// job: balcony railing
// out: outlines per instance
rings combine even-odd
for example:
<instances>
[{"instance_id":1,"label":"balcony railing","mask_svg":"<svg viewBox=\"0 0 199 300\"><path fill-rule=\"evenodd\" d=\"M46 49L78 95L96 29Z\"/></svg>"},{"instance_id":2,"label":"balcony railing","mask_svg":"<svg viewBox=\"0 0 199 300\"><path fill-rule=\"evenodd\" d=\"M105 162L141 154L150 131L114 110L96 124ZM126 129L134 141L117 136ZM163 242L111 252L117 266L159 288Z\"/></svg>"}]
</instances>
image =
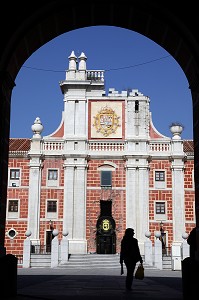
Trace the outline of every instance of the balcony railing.
<instances>
[{"instance_id":1,"label":"balcony railing","mask_svg":"<svg viewBox=\"0 0 199 300\"><path fill-rule=\"evenodd\" d=\"M84 151L118 151L126 151L128 152L127 146L127 142L123 141L89 141L87 145L87 149ZM65 146L65 142L63 141L50 141L44 140L42 146L43 155L44 154L49 154L55 152L58 154L63 154L64 152ZM171 150L171 145L169 141L167 142L149 142L148 150L151 155L154 152L160 152L169 153Z\"/></svg>"}]
</instances>

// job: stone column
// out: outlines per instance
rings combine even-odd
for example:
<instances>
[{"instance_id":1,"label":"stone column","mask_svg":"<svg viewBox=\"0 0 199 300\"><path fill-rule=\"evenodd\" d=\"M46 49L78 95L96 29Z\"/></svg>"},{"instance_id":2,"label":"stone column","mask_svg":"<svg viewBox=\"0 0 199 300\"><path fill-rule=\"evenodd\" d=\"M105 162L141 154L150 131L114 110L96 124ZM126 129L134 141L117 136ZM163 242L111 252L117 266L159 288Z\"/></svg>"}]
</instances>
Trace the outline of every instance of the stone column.
<instances>
[{"instance_id":1,"label":"stone column","mask_svg":"<svg viewBox=\"0 0 199 300\"><path fill-rule=\"evenodd\" d=\"M78 161L75 170L75 182L74 191L74 205L73 236L73 241L71 244L72 249L73 253L87 253L86 232L86 178L86 166L83 160L79 158L79 164Z\"/></svg>"},{"instance_id":2,"label":"stone column","mask_svg":"<svg viewBox=\"0 0 199 300\"><path fill-rule=\"evenodd\" d=\"M145 235L147 238L147 239L144 244L144 259L145 263L149 265L149 266L153 266L153 252L152 241L150 240L151 234L151 232L147 231L145 234Z\"/></svg>"},{"instance_id":3,"label":"stone column","mask_svg":"<svg viewBox=\"0 0 199 300\"><path fill-rule=\"evenodd\" d=\"M65 160L64 167L64 198L63 217L63 231L65 232L69 232L68 238L70 241L73 237L73 215L74 195L74 168L73 159L68 158ZM70 250L70 246L69 249L69 253L71 253Z\"/></svg>"},{"instance_id":4,"label":"stone column","mask_svg":"<svg viewBox=\"0 0 199 300\"><path fill-rule=\"evenodd\" d=\"M137 234L136 229L137 231L136 214L136 208L137 210L136 204L137 186L137 173L136 166L132 164L132 162L130 158L127 162L126 167L126 213L126 228L128 228L129 227L134 229L136 234Z\"/></svg>"},{"instance_id":5,"label":"stone column","mask_svg":"<svg viewBox=\"0 0 199 300\"><path fill-rule=\"evenodd\" d=\"M137 162L134 158L129 158L126 165L127 170L126 193L126 227L132 227L135 231L135 237L138 239L141 253L142 255L144 252L144 242L145 232L149 230L148 201L149 196L148 193L149 189L148 174L148 167L145 163L145 160Z\"/></svg>"},{"instance_id":6,"label":"stone column","mask_svg":"<svg viewBox=\"0 0 199 300\"><path fill-rule=\"evenodd\" d=\"M143 254L144 252L144 242L145 232L147 232L149 228L149 187L148 170L148 166L140 166L138 170L138 193L136 196L137 205L136 214L137 231L136 236L138 239L141 253Z\"/></svg>"},{"instance_id":7,"label":"stone column","mask_svg":"<svg viewBox=\"0 0 199 300\"><path fill-rule=\"evenodd\" d=\"M41 180L41 168L42 168L40 155L39 157L32 157L30 162L29 183L29 189L28 210L28 223L27 227L32 233L31 239L33 244L37 245L39 242L39 237L40 217L40 200Z\"/></svg>"},{"instance_id":8,"label":"stone column","mask_svg":"<svg viewBox=\"0 0 199 300\"><path fill-rule=\"evenodd\" d=\"M59 244L58 235L59 233L57 229L54 229L52 235L53 233L54 237L52 240L51 245L51 268L57 267L59 263Z\"/></svg>"},{"instance_id":9,"label":"stone column","mask_svg":"<svg viewBox=\"0 0 199 300\"><path fill-rule=\"evenodd\" d=\"M63 237L60 244L61 251L61 255L60 264L64 264L68 262L69 256L68 238L67 235L68 237L68 232L64 232L62 233Z\"/></svg>"},{"instance_id":10,"label":"stone column","mask_svg":"<svg viewBox=\"0 0 199 300\"><path fill-rule=\"evenodd\" d=\"M180 243L181 245L182 239L182 234L185 230L185 218L184 197L184 165L181 158L181 161L174 160L172 164L172 193L173 221L173 243Z\"/></svg>"},{"instance_id":11,"label":"stone column","mask_svg":"<svg viewBox=\"0 0 199 300\"><path fill-rule=\"evenodd\" d=\"M64 183L64 204L63 227L63 231L68 231L69 233L68 237L69 243L69 253L87 253L86 230L86 164L84 158L76 158L78 159L67 158L64 165Z\"/></svg>"},{"instance_id":12,"label":"stone column","mask_svg":"<svg viewBox=\"0 0 199 300\"><path fill-rule=\"evenodd\" d=\"M183 241L181 247L182 256L182 260L186 259L185 258L190 256L190 245L187 243L188 233L184 232L182 235Z\"/></svg>"},{"instance_id":13,"label":"stone column","mask_svg":"<svg viewBox=\"0 0 199 300\"><path fill-rule=\"evenodd\" d=\"M70 138L74 136L75 132L74 133L75 123L75 112L74 114L75 108L75 101L71 101L71 100L67 98L67 95L64 95L64 103L65 101L64 110L64 120L67 120L64 123L64 134L65 138Z\"/></svg>"},{"instance_id":14,"label":"stone column","mask_svg":"<svg viewBox=\"0 0 199 300\"><path fill-rule=\"evenodd\" d=\"M25 236L26 234L26 239L24 240L23 251L23 268L30 268L30 261L31 245L30 237L31 235L31 231L27 230L29 231L26 231Z\"/></svg>"},{"instance_id":15,"label":"stone column","mask_svg":"<svg viewBox=\"0 0 199 300\"><path fill-rule=\"evenodd\" d=\"M183 129L183 126L173 124L169 127L173 135L171 143L171 159L172 163L171 167L172 173L172 196L173 218L173 243L181 245L182 236L182 232L185 232L185 218L184 195L184 159L183 142L180 135Z\"/></svg>"},{"instance_id":16,"label":"stone column","mask_svg":"<svg viewBox=\"0 0 199 300\"><path fill-rule=\"evenodd\" d=\"M28 220L27 229L31 231L32 234L31 239L33 245L39 244L40 218L40 201L41 181L42 159L42 140L41 133L43 129L43 125L41 123L40 118L37 117L34 122L32 126L33 136L31 140L31 147L29 152L30 162L29 167L30 165L29 178L29 187L28 210Z\"/></svg>"},{"instance_id":17,"label":"stone column","mask_svg":"<svg viewBox=\"0 0 199 300\"><path fill-rule=\"evenodd\" d=\"M161 234L160 230L155 232L155 237L156 239L154 243L154 266L159 269L162 270L163 266L162 268L162 243L159 238L160 238Z\"/></svg>"}]
</instances>

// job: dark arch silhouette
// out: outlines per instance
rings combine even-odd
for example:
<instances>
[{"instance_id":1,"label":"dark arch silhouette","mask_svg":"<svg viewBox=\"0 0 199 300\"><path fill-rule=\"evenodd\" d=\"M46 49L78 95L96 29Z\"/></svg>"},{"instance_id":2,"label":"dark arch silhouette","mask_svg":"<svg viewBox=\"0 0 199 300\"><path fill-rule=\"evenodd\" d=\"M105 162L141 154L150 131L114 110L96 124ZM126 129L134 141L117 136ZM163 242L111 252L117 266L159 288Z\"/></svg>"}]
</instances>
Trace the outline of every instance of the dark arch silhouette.
<instances>
[{"instance_id":1,"label":"dark arch silhouette","mask_svg":"<svg viewBox=\"0 0 199 300\"><path fill-rule=\"evenodd\" d=\"M163 2L151 0L137 0L117 2L112 0L108 1L83 1L79 3L73 1L55 0L36 0L26 5L21 1L9 2L5 2L0 14L1 33L0 60L0 250L4 245L5 225L7 186L8 154L9 131L10 125L10 111L12 90L15 85L15 79L20 69L24 63L31 55L34 52L47 42L60 35L71 30L91 26L100 25L115 26L135 31L147 37L155 42L171 54L181 67L187 78L191 92L193 103L193 119L195 180L196 226L199 227L199 41L198 28L199 22L197 14L196 2L191 0L189 3L175 7L172 1Z\"/></svg>"}]
</instances>

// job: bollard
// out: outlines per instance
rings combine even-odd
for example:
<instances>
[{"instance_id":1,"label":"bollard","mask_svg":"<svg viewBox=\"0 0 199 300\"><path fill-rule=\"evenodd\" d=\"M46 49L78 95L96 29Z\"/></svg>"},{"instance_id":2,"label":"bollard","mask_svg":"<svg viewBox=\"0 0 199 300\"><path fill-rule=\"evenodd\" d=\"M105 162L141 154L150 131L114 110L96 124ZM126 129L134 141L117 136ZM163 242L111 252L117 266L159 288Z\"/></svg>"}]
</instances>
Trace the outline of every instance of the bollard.
<instances>
[{"instance_id":1,"label":"bollard","mask_svg":"<svg viewBox=\"0 0 199 300\"><path fill-rule=\"evenodd\" d=\"M198 293L199 273L199 262L189 257L186 257L182 262L182 286L183 296L183 300L198 300Z\"/></svg>"},{"instance_id":2,"label":"bollard","mask_svg":"<svg viewBox=\"0 0 199 300\"><path fill-rule=\"evenodd\" d=\"M1 281L1 295L2 295L5 297L3 298L12 297L18 296L17 295L17 257L11 254L7 254L7 255L1 257L0 260L0 267L2 276Z\"/></svg>"}]
</instances>

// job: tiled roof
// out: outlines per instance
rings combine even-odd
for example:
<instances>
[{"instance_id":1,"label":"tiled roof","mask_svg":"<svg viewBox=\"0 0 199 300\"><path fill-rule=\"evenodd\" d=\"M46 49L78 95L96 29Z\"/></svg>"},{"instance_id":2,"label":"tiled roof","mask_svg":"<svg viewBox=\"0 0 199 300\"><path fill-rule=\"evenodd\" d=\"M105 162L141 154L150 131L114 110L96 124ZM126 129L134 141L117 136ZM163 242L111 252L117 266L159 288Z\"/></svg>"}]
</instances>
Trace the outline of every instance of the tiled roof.
<instances>
[{"instance_id":1,"label":"tiled roof","mask_svg":"<svg viewBox=\"0 0 199 300\"><path fill-rule=\"evenodd\" d=\"M9 141L9 151L13 152L14 151L29 151L30 149L30 139L26 138L10 138Z\"/></svg>"},{"instance_id":2,"label":"tiled roof","mask_svg":"<svg viewBox=\"0 0 199 300\"><path fill-rule=\"evenodd\" d=\"M193 140L184 140L183 143L184 152L187 153L193 153L194 151L194 144Z\"/></svg>"}]
</instances>

